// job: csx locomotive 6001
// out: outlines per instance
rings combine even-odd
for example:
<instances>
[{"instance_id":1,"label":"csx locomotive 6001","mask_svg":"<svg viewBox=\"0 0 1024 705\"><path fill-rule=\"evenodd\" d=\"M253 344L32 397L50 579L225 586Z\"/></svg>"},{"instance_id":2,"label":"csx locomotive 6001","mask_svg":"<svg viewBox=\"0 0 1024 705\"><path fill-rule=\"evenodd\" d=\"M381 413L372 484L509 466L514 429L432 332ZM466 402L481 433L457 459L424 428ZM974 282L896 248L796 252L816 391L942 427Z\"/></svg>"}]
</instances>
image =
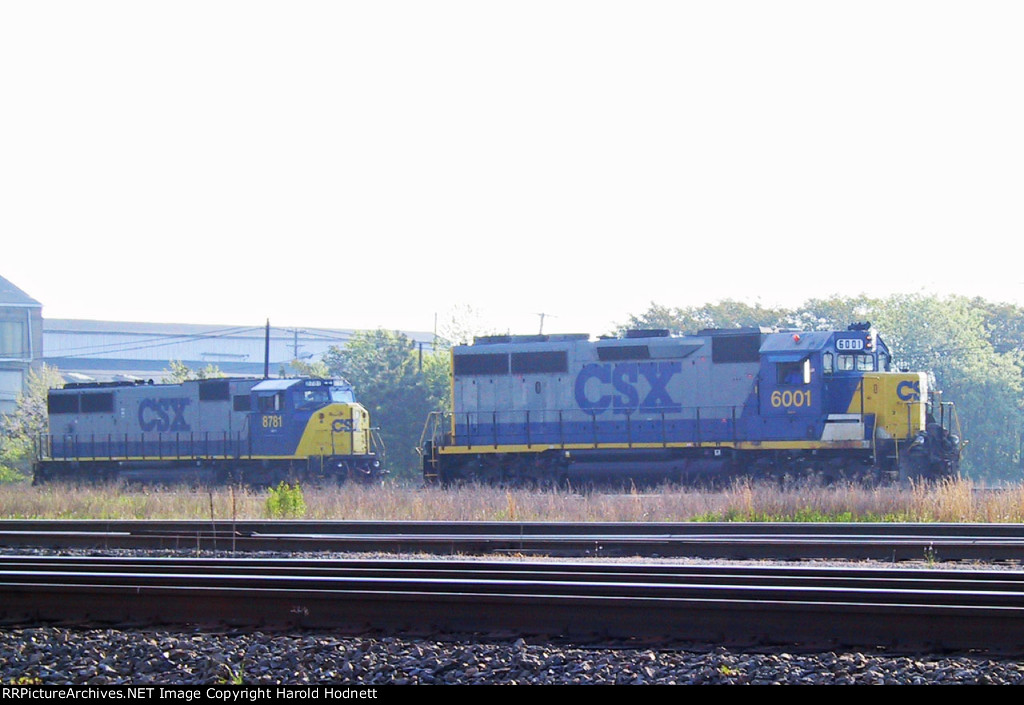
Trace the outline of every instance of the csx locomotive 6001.
<instances>
[{"instance_id":1,"label":"csx locomotive 6001","mask_svg":"<svg viewBox=\"0 0 1024 705\"><path fill-rule=\"evenodd\" d=\"M367 410L355 401L352 388L345 383L316 379L247 379L221 378L169 384L114 383L72 384L48 394L50 433L41 439L34 480L39 483L54 479L117 479L159 481L241 482L263 484L301 478L376 479L384 472Z\"/></svg>"},{"instance_id":2,"label":"csx locomotive 6001","mask_svg":"<svg viewBox=\"0 0 1024 705\"><path fill-rule=\"evenodd\" d=\"M421 449L424 477L431 482L486 481L540 483L603 477L629 482L734 476L802 476L882 482L958 475L961 450L954 407L929 390L926 373L893 371L891 351L868 324L859 324L842 331L769 332L761 329L716 329L679 337L660 331L630 331L625 337L590 340L587 335L489 336L452 350L453 410L446 418L436 414L429 419Z\"/></svg>"}]
</instances>

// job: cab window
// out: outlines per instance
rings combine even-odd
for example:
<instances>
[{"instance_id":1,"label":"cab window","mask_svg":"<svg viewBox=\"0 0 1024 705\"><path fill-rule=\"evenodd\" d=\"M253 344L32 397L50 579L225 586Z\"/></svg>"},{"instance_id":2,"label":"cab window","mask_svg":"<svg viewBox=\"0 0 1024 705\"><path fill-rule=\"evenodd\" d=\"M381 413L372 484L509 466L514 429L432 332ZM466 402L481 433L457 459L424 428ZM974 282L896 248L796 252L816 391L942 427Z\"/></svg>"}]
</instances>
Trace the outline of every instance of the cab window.
<instances>
[{"instance_id":1,"label":"cab window","mask_svg":"<svg viewBox=\"0 0 1024 705\"><path fill-rule=\"evenodd\" d=\"M331 387L331 401L338 403L352 403L355 401L353 389L343 387Z\"/></svg>"},{"instance_id":2,"label":"cab window","mask_svg":"<svg viewBox=\"0 0 1024 705\"><path fill-rule=\"evenodd\" d=\"M810 359L805 359L798 362L791 362L777 363L777 383L787 385L810 384Z\"/></svg>"},{"instance_id":3,"label":"cab window","mask_svg":"<svg viewBox=\"0 0 1024 705\"><path fill-rule=\"evenodd\" d=\"M328 390L324 387L316 387L318 388L305 389L295 397L295 405L297 409L314 409L326 405L330 400Z\"/></svg>"},{"instance_id":4,"label":"cab window","mask_svg":"<svg viewBox=\"0 0 1024 705\"><path fill-rule=\"evenodd\" d=\"M841 354L837 356L837 370L846 372L853 371L865 372L875 370L875 364L873 355L853 354Z\"/></svg>"},{"instance_id":5,"label":"cab window","mask_svg":"<svg viewBox=\"0 0 1024 705\"><path fill-rule=\"evenodd\" d=\"M279 392L272 395L264 396L260 396L258 399L259 412L270 412L279 411L284 407L283 398L283 392Z\"/></svg>"}]
</instances>

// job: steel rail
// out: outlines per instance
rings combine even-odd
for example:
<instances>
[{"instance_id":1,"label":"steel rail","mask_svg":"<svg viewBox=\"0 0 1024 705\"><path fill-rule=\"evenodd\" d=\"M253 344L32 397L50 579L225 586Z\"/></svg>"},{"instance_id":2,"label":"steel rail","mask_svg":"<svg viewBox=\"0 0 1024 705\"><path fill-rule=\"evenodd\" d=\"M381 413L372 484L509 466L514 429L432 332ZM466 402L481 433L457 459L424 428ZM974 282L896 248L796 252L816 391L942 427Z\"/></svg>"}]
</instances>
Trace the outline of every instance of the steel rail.
<instances>
[{"instance_id":1,"label":"steel rail","mask_svg":"<svg viewBox=\"0 0 1024 705\"><path fill-rule=\"evenodd\" d=\"M851 586L857 584L870 589L899 588L907 585L945 591L984 590L1024 591L1024 572L1000 570L945 570L937 568L909 570L893 568L719 565L664 563L625 563L495 560L369 559L218 558L0 555L0 571L5 575L45 572L49 574L95 573L121 575L186 575L192 580L201 579L203 575L272 578L392 577L439 579L470 574L476 578L529 581L567 579L606 582L678 583L682 580L690 582L717 582L727 578L735 584L758 584L770 581L775 585Z\"/></svg>"},{"instance_id":2,"label":"steel rail","mask_svg":"<svg viewBox=\"0 0 1024 705\"><path fill-rule=\"evenodd\" d=\"M961 524L643 523L437 522L205 521L46 521L4 520L0 522L0 548L160 549L233 551L408 552L450 554L518 553L569 556L679 556L721 558L824 558L890 560L1024 560L1024 526L1008 524Z\"/></svg>"},{"instance_id":3,"label":"steel rail","mask_svg":"<svg viewBox=\"0 0 1024 705\"><path fill-rule=\"evenodd\" d=\"M17 556L0 559L0 619L9 624L62 621L115 624L190 624L334 629L352 633L371 631L539 634L577 640L646 640L825 647L866 646L912 649L979 649L1002 652L1024 652L1024 577L1008 571L859 570L838 568L753 568L563 562L487 561L295 561L151 559L60 559Z\"/></svg>"}]
</instances>

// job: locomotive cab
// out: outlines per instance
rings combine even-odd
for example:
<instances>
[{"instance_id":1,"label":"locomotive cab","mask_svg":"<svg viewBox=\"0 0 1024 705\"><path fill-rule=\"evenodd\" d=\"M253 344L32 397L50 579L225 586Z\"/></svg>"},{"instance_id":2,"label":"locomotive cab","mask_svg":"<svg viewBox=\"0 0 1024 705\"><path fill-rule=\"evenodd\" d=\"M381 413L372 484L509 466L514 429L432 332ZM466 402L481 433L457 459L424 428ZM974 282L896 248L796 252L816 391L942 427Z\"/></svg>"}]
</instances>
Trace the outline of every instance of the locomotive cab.
<instances>
[{"instance_id":1,"label":"locomotive cab","mask_svg":"<svg viewBox=\"0 0 1024 705\"><path fill-rule=\"evenodd\" d=\"M253 430L254 448L258 454L275 455L292 455L310 458L311 464L348 470L356 468L366 473L379 471L379 464L374 457L374 444L367 410L355 401L352 388L346 384L322 379L283 379L263 381L252 388L253 406L250 423ZM350 464L350 458L363 455L371 465L364 463Z\"/></svg>"},{"instance_id":2,"label":"locomotive cab","mask_svg":"<svg viewBox=\"0 0 1024 705\"><path fill-rule=\"evenodd\" d=\"M824 409L828 408L825 380L822 368L822 352L828 341L828 333L809 332L769 334L762 345L758 392L761 420L765 424L764 433L767 438L790 439L817 439L821 437Z\"/></svg>"}]
</instances>

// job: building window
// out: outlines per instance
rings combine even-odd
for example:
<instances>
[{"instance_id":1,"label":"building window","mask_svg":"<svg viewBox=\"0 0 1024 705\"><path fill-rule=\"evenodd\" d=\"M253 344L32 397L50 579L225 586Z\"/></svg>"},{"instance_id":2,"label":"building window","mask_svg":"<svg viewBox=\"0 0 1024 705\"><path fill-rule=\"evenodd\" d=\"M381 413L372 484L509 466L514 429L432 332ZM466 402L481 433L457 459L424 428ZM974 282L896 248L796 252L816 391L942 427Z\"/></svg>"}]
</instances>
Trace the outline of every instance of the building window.
<instances>
[{"instance_id":1,"label":"building window","mask_svg":"<svg viewBox=\"0 0 1024 705\"><path fill-rule=\"evenodd\" d=\"M23 359L28 357L25 344L24 331L24 323L20 321L0 321L0 358L14 358Z\"/></svg>"}]
</instances>

